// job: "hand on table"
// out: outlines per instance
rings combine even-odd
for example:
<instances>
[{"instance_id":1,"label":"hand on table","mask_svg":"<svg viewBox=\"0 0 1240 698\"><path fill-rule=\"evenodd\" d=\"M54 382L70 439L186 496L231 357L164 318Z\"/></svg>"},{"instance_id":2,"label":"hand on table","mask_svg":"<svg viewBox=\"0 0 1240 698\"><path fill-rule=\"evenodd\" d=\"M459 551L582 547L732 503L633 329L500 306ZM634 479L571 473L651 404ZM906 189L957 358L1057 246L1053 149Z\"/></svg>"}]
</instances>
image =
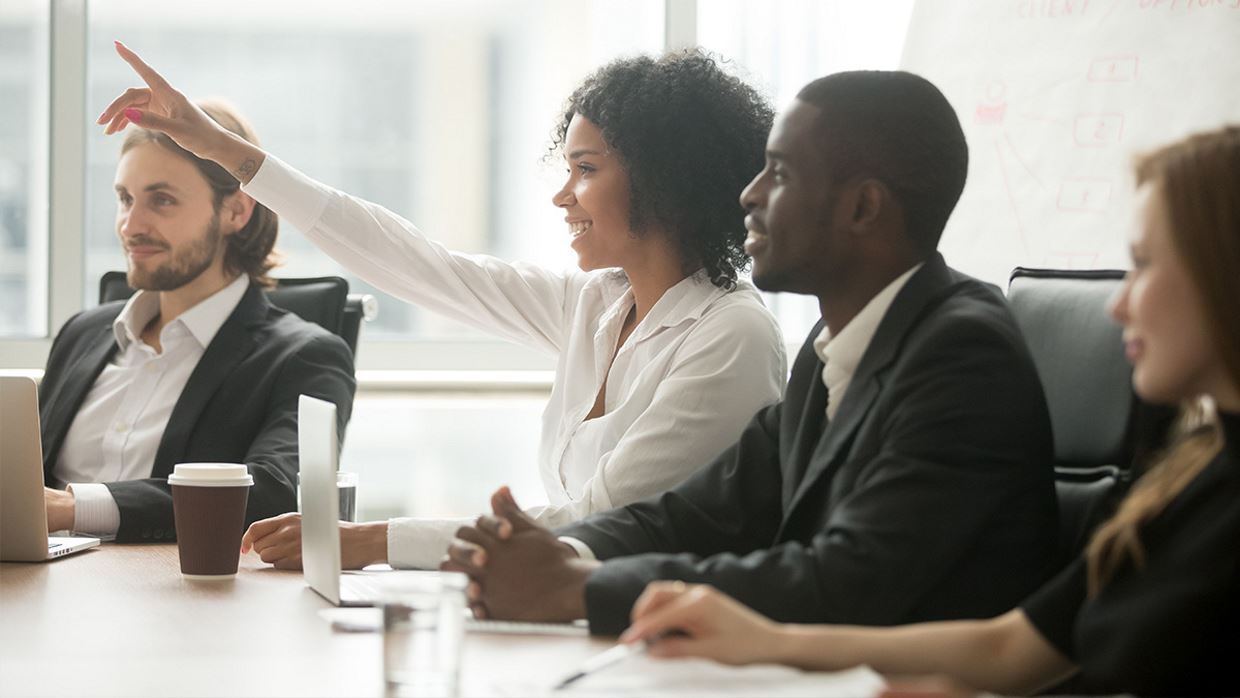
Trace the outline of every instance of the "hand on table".
<instances>
[{"instance_id":1,"label":"hand on table","mask_svg":"<svg viewBox=\"0 0 1240 698\"><path fill-rule=\"evenodd\" d=\"M440 568L446 571L464 572L471 580L467 591L474 613L480 617L511 620L561 622L579 619L585 616L584 592L586 580L599 563L580 559L572 548L558 540L552 532L535 521L518 506L506 486L491 496L493 514L479 517L475 525L460 528Z\"/></svg>"},{"instance_id":2,"label":"hand on table","mask_svg":"<svg viewBox=\"0 0 1240 698\"><path fill-rule=\"evenodd\" d=\"M64 530L72 530L75 522L75 496L70 492L44 487L47 524L49 533Z\"/></svg>"},{"instance_id":3,"label":"hand on table","mask_svg":"<svg viewBox=\"0 0 1240 698\"><path fill-rule=\"evenodd\" d=\"M650 583L633 607L631 625L619 638L624 643L655 639L648 651L652 656L667 657L697 656L735 665L779 660L773 654L778 625L710 586L690 585L677 581Z\"/></svg>"},{"instance_id":4,"label":"hand on table","mask_svg":"<svg viewBox=\"0 0 1240 698\"><path fill-rule=\"evenodd\" d=\"M245 554L252 548L264 562L271 563L278 569L302 569L301 532L301 515L295 511L253 523L242 537L240 553ZM387 522L356 523L340 521L341 548L341 564L343 569L359 569L368 565L387 561Z\"/></svg>"}]
</instances>

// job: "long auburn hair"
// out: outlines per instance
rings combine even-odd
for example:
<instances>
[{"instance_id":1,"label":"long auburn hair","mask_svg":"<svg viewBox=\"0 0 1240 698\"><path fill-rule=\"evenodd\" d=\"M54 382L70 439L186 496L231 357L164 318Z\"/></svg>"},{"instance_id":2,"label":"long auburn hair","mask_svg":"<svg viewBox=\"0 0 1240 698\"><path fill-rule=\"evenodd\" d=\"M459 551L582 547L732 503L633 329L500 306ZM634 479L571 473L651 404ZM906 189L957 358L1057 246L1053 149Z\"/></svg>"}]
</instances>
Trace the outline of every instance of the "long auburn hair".
<instances>
[{"instance_id":1,"label":"long auburn hair","mask_svg":"<svg viewBox=\"0 0 1240 698\"><path fill-rule=\"evenodd\" d=\"M1214 131L1197 134L1143 156L1136 163L1137 185L1151 184L1165 204L1169 216L1172 243L1194 282L1211 338L1232 384L1240 387L1240 315L1235 308L1240 293L1240 126L1233 125ZM1184 402L1172 444L1154 466L1138 481L1112 518L1099 528L1086 549L1089 594L1096 595L1129 560L1139 568L1145 561L1145 552L1140 540L1140 528L1163 511L1211 461L1223 447L1223 437L1210 402L1197 398Z\"/></svg>"},{"instance_id":2,"label":"long auburn hair","mask_svg":"<svg viewBox=\"0 0 1240 698\"><path fill-rule=\"evenodd\" d=\"M242 229L227 237L223 268L227 275L247 274L253 282L267 288L274 287L274 282L267 274L281 262L280 254L275 250L279 223L277 214L256 202L249 221ZM221 165L198 157L178 145L168 136L157 131L132 126L121 147L122 155L140 144L152 142L191 162L208 183L213 193L213 204L217 212L224 198L240 190L240 182ZM260 145L256 132L235 107L221 100L202 100L196 104L219 125L255 145Z\"/></svg>"}]
</instances>

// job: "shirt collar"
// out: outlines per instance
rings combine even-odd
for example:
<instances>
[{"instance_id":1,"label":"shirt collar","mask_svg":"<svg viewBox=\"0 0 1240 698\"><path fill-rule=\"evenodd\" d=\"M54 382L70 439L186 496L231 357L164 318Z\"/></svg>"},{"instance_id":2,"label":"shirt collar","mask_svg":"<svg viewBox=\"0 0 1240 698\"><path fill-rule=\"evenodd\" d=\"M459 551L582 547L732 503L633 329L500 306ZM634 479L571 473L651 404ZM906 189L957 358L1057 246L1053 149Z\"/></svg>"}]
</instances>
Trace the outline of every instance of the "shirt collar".
<instances>
[{"instance_id":1,"label":"shirt collar","mask_svg":"<svg viewBox=\"0 0 1240 698\"><path fill-rule=\"evenodd\" d=\"M242 273L234 281L184 312L171 323L180 323L191 333L203 348L207 347L243 297L250 283L248 275ZM127 303L113 324L113 330L119 349L123 351L140 336L142 331L159 313L159 293L139 290Z\"/></svg>"},{"instance_id":2,"label":"shirt collar","mask_svg":"<svg viewBox=\"0 0 1240 698\"><path fill-rule=\"evenodd\" d=\"M872 298L863 308L837 335L833 336L825 325L819 335L814 341L815 352L824 363L834 363L837 369L841 369L850 375L855 371L878 327L899 292L915 272L919 270L923 264L919 263L906 271L891 282Z\"/></svg>"},{"instance_id":3,"label":"shirt collar","mask_svg":"<svg viewBox=\"0 0 1240 698\"><path fill-rule=\"evenodd\" d=\"M698 319L714 301L728 291L713 284L703 269L683 279L665 292L655 304L631 337L629 341L639 341L664 327L674 327L688 320ZM617 294L601 318L599 331L621 321L629 312L634 302L631 286L621 271L611 292ZM752 289L751 284L738 280L736 290Z\"/></svg>"},{"instance_id":4,"label":"shirt collar","mask_svg":"<svg viewBox=\"0 0 1240 698\"><path fill-rule=\"evenodd\" d=\"M120 350L125 351L131 343L137 340L143 330L159 313L159 293L139 290L128 300L121 312L113 322L113 333Z\"/></svg>"},{"instance_id":5,"label":"shirt collar","mask_svg":"<svg viewBox=\"0 0 1240 698\"><path fill-rule=\"evenodd\" d=\"M705 270L701 269L677 283L663 294L651 310L644 322L652 329L660 327L674 327L688 320L697 320L713 302L729 291L712 283ZM745 282L737 282L737 289L749 285Z\"/></svg>"}]
</instances>

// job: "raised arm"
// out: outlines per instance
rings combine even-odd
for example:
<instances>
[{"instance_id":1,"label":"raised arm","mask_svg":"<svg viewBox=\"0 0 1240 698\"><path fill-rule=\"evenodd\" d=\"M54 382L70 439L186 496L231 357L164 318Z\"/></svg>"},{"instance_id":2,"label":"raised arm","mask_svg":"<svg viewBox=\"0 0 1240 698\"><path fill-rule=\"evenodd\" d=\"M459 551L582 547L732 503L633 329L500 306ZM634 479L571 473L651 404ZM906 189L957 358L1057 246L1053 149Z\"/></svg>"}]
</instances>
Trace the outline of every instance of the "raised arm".
<instances>
[{"instance_id":1,"label":"raised arm","mask_svg":"<svg viewBox=\"0 0 1240 698\"><path fill-rule=\"evenodd\" d=\"M146 84L128 90L111 103L98 119L109 135L133 124L164 133L196 156L219 163L241 182L246 193L303 232L313 243L354 274L391 295L491 333L553 354L560 350L578 293L589 277L578 273L556 273L530 264L511 264L492 257L454 252L423 235L412 223L380 206L349 195L311 179L220 126L137 55L117 41L116 50Z\"/></svg>"}]
</instances>

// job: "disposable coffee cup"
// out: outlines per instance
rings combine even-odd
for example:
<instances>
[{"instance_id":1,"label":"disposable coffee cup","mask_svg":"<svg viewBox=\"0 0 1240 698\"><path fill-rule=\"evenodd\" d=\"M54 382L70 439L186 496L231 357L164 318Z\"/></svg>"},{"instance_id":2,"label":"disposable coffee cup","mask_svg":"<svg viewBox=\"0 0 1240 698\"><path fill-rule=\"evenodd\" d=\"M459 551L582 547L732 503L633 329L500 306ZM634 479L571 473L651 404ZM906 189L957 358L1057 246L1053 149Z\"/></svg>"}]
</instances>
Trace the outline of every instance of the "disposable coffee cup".
<instances>
[{"instance_id":1,"label":"disposable coffee cup","mask_svg":"<svg viewBox=\"0 0 1240 698\"><path fill-rule=\"evenodd\" d=\"M172 490L176 533L182 574L186 579L215 580L233 578L238 569L240 542L243 532L248 493L254 481L245 465L222 463L186 463L176 465L168 480Z\"/></svg>"}]
</instances>

